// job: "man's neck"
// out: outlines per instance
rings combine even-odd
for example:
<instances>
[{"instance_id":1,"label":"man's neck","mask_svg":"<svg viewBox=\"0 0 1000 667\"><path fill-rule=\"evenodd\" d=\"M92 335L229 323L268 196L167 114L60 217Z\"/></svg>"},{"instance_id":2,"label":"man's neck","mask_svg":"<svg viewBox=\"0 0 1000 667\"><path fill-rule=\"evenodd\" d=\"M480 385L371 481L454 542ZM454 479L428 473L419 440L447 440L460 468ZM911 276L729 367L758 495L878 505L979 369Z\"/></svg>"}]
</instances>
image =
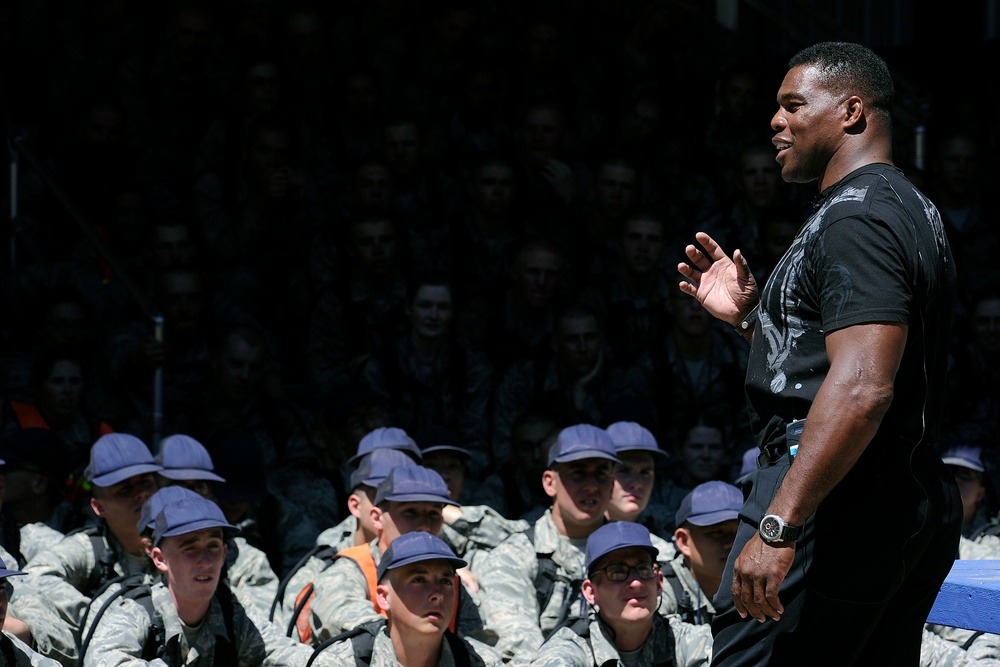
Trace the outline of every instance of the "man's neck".
<instances>
[{"instance_id":1,"label":"man's neck","mask_svg":"<svg viewBox=\"0 0 1000 667\"><path fill-rule=\"evenodd\" d=\"M434 667L440 659L442 650L443 640L443 634L429 634L406 632L400 630L390 622L388 632L393 645L397 661L404 667Z\"/></svg>"},{"instance_id":2,"label":"man's neck","mask_svg":"<svg viewBox=\"0 0 1000 667\"><path fill-rule=\"evenodd\" d=\"M207 616L211 600L212 599L195 601L182 600L177 598L171 588L171 597L173 601L179 617L183 623L190 627L197 627Z\"/></svg>"},{"instance_id":3,"label":"man's neck","mask_svg":"<svg viewBox=\"0 0 1000 667\"><path fill-rule=\"evenodd\" d=\"M605 622L614 631L614 644L619 651L635 651L643 645L652 631L653 621L653 615L642 621L610 621L602 616Z\"/></svg>"}]
</instances>

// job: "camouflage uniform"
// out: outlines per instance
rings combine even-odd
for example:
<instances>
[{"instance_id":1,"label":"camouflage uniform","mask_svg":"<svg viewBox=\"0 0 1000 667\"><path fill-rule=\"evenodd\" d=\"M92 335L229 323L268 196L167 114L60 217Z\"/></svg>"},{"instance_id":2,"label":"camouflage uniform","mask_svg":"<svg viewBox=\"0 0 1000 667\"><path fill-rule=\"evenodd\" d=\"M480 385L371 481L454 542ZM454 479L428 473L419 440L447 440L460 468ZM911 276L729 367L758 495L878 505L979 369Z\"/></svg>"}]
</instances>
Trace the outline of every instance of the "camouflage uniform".
<instances>
[{"instance_id":1,"label":"camouflage uniform","mask_svg":"<svg viewBox=\"0 0 1000 667\"><path fill-rule=\"evenodd\" d=\"M6 633L0 633L0 654L5 656L9 653L14 659L12 664L4 658L4 664L8 667L59 667L60 663L44 656L33 650L29 646L13 635Z\"/></svg>"},{"instance_id":2,"label":"camouflage uniform","mask_svg":"<svg viewBox=\"0 0 1000 667\"><path fill-rule=\"evenodd\" d=\"M346 547L353 546L358 526L357 518L352 514L348 514L342 521L335 526L322 531L316 538L316 545L323 544L333 546L339 551Z\"/></svg>"},{"instance_id":3,"label":"camouflage uniform","mask_svg":"<svg viewBox=\"0 0 1000 667\"><path fill-rule=\"evenodd\" d=\"M587 604L580 592L580 585L585 577L583 545L577 546L561 535L549 509L534 525L534 546L525 533L515 533L501 543L482 559L473 571L478 577L487 629L497 632L499 638L496 646L506 661L512 658L524 659L535 651L564 614L570 617L583 617ZM544 608L539 608L535 581L539 571L539 554L549 554L557 569L552 594Z\"/></svg>"},{"instance_id":4,"label":"camouflage uniform","mask_svg":"<svg viewBox=\"0 0 1000 667\"><path fill-rule=\"evenodd\" d=\"M667 566L679 582L693 610L694 619L688 621L697 624L710 624L715 612L710 596L704 593L691 571L684 562L684 555L679 551ZM659 612L666 615L679 613L681 605L671 585L665 580L663 588L663 594ZM669 573L664 570L665 578Z\"/></svg>"},{"instance_id":5,"label":"camouflage uniform","mask_svg":"<svg viewBox=\"0 0 1000 667\"><path fill-rule=\"evenodd\" d=\"M483 505L473 506L459 506L461 517L449 524L444 525L440 537L452 547L457 555L467 561L469 569L475 571L477 565L485 556L510 535L526 530L529 526L528 522L517 519L507 519L491 507Z\"/></svg>"},{"instance_id":6,"label":"camouflage uniform","mask_svg":"<svg viewBox=\"0 0 1000 667\"><path fill-rule=\"evenodd\" d=\"M676 667L697 667L709 665L711 659L712 639L710 628L706 625L697 626L684 623L676 617L665 618L655 614L651 633L641 648L641 655L637 656L634 662L629 662L630 667L646 667L666 663ZM570 627L564 627L555 632L541 647L530 663L531 667L604 667L610 665L625 666L611 637L613 633L595 614L591 614L589 621L589 638L582 637Z\"/></svg>"},{"instance_id":7,"label":"camouflage uniform","mask_svg":"<svg viewBox=\"0 0 1000 667\"><path fill-rule=\"evenodd\" d=\"M347 639L332 644L319 653L313 664L317 667L354 667L356 663L351 640ZM397 657L391 640L385 627L374 637L370 667L399 667L400 663ZM471 638L463 638L469 653L469 660L471 667L502 667L503 663L496 651L486 644ZM435 667L455 667L457 662L448 642L442 638L442 651Z\"/></svg>"},{"instance_id":8,"label":"camouflage uniform","mask_svg":"<svg viewBox=\"0 0 1000 667\"><path fill-rule=\"evenodd\" d=\"M123 598L109 608L97 628L83 663L87 667L105 667L136 662L141 655L151 626L148 612L136 601ZM228 636L222 607L218 600L213 598L207 615L190 645L185 635L183 627L168 589L161 581L151 586L152 604L163 618L166 650L162 660L166 665L213 665L217 635ZM311 648L283 635L277 627L264 621L256 620L234 599L233 606L233 647L239 658L238 665L271 665L285 667L289 665L304 665L312 653Z\"/></svg>"},{"instance_id":9,"label":"camouflage uniform","mask_svg":"<svg viewBox=\"0 0 1000 667\"><path fill-rule=\"evenodd\" d=\"M369 586L366 578L360 567L349 558L339 558L327 568L314 577L315 596L311 602L310 625L314 642L320 642L362 623L379 620L381 616L375 609L373 601L369 598ZM460 591L456 631L463 636L479 634L482 630L484 621L474 600L463 587ZM376 567L382 558L378 544L378 538L374 538L369 545Z\"/></svg>"},{"instance_id":10,"label":"camouflage uniform","mask_svg":"<svg viewBox=\"0 0 1000 667\"><path fill-rule=\"evenodd\" d=\"M63 538L64 534L44 523L36 522L23 525L19 528L20 540L19 549L26 563L39 553L49 548Z\"/></svg>"},{"instance_id":11,"label":"camouflage uniform","mask_svg":"<svg viewBox=\"0 0 1000 667\"><path fill-rule=\"evenodd\" d=\"M229 543L229 550L226 561L226 573L228 585L240 603L247 609L252 609L260 618L266 618L277 590L278 580L264 552L248 543L243 537L236 536Z\"/></svg>"},{"instance_id":12,"label":"camouflage uniform","mask_svg":"<svg viewBox=\"0 0 1000 667\"><path fill-rule=\"evenodd\" d=\"M920 655L920 667L967 667L979 666L1000 667L1000 636L987 633L976 638L968 648L964 650L961 646L939 636L925 628L923 632Z\"/></svg>"},{"instance_id":13,"label":"camouflage uniform","mask_svg":"<svg viewBox=\"0 0 1000 667\"><path fill-rule=\"evenodd\" d=\"M48 549L39 553L24 566L26 574L15 586L13 598L15 616L28 624L39 651L68 665L73 665L76 659L76 643L74 635L91 600L90 577L99 566L90 535L73 532ZM127 555L108 530L106 536L114 576L126 574L143 574L151 577L157 573L150 558Z\"/></svg>"}]
</instances>

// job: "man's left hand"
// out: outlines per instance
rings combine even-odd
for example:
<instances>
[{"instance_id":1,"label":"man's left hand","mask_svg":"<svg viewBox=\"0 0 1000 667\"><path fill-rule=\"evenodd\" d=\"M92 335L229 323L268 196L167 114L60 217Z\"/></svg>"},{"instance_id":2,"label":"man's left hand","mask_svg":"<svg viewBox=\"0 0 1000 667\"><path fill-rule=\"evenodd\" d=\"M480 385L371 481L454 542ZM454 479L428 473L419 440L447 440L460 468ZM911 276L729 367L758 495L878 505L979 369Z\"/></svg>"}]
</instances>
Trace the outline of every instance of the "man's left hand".
<instances>
[{"instance_id":1,"label":"man's left hand","mask_svg":"<svg viewBox=\"0 0 1000 667\"><path fill-rule=\"evenodd\" d=\"M791 567L794 557L795 547L794 543L768 544L756 533L743 549L734 564L732 591L734 603L741 617L745 618L749 615L763 623L768 617L778 622L784 610L778 597L780 587Z\"/></svg>"}]
</instances>

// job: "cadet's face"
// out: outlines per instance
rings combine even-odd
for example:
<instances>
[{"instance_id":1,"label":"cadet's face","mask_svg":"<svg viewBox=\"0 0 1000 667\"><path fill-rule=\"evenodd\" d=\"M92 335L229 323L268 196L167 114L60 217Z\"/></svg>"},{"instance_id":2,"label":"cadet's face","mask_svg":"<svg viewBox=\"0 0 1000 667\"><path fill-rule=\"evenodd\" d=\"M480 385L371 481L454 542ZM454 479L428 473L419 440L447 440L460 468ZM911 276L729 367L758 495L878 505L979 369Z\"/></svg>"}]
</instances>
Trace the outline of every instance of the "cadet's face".
<instances>
[{"instance_id":1,"label":"cadet's face","mask_svg":"<svg viewBox=\"0 0 1000 667\"><path fill-rule=\"evenodd\" d=\"M983 352L1000 352L1000 299L983 299L976 304L973 315L973 322L975 334L975 343Z\"/></svg>"},{"instance_id":2,"label":"cadet's face","mask_svg":"<svg viewBox=\"0 0 1000 667\"><path fill-rule=\"evenodd\" d=\"M780 168L772 153L765 153L755 152L742 156L738 178L738 184L748 201L755 206L762 207L774 202L782 185Z\"/></svg>"},{"instance_id":3,"label":"cadet's face","mask_svg":"<svg viewBox=\"0 0 1000 667\"><path fill-rule=\"evenodd\" d=\"M176 480L158 475L156 476L158 488L164 488L170 486L181 486L190 490L209 500L213 499L213 495L211 485L208 480Z\"/></svg>"},{"instance_id":4,"label":"cadet's face","mask_svg":"<svg viewBox=\"0 0 1000 667\"><path fill-rule=\"evenodd\" d=\"M626 223L622 244L622 251L624 260L627 267L635 273L647 273L656 267L663 248L662 225L652 220L634 219Z\"/></svg>"},{"instance_id":5,"label":"cadet's face","mask_svg":"<svg viewBox=\"0 0 1000 667\"><path fill-rule=\"evenodd\" d=\"M443 524L442 503L426 502L403 502L389 501L389 511L380 512L380 519L382 526L381 541L389 545L397 536L411 532L427 532L436 536L440 534Z\"/></svg>"},{"instance_id":6,"label":"cadet's face","mask_svg":"<svg viewBox=\"0 0 1000 667\"><path fill-rule=\"evenodd\" d=\"M220 582L221 571L227 551L221 528L207 528L190 533L163 538L158 546L154 548L152 554L154 562L159 570L164 573L174 599L192 604L205 603L213 596Z\"/></svg>"},{"instance_id":7,"label":"cadet's face","mask_svg":"<svg viewBox=\"0 0 1000 667\"><path fill-rule=\"evenodd\" d=\"M354 118L369 120L377 110L379 93L376 82L369 76L362 74L356 74L348 78L345 85L345 95L344 99L345 107Z\"/></svg>"},{"instance_id":8,"label":"cadet's face","mask_svg":"<svg viewBox=\"0 0 1000 667\"><path fill-rule=\"evenodd\" d=\"M116 146L122 143L124 132L124 119L119 111L111 108L95 107L88 114L85 120L84 131L85 140L92 145L101 146Z\"/></svg>"},{"instance_id":9,"label":"cadet's face","mask_svg":"<svg viewBox=\"0 0 1000 667\"><path fill-rule=\"evenodd\" d=\"M389 208L391 202L392 186L391 173L386 165L380 164L370 164L360 167L356 177L356 193L359 206L375 208L385 210Z\"/></svg>"},{"instance_id":10,"label":"cadet's face","mask_svg":"<svg viewBox=\"0 0 1000 667\"><path fill-rule=\"evenodd\" d=\"M71 343L78 339L86 325L86 312L82 305L68 301L53 305L49 311L44 321L42 331L43 342L47 342L56 345Z\"/></svg>"},{"instance_id":11,"label":"cadet's face","mask_svg":"<svg viewBox=\"0 0 1000 667\"><path fill-rule=\"evenodd\" d=\"M155 227L153 232L155 245L154 250L157 263L160 268L171 266L189 266L193 263L197 248L195 243L186 227L178 225L172 226L163 225Z\"/></svg>"},{"instance_id":12,"label":"cadet's face","mask_svg":"<svg viewBox=\"0 0 1000 667\"><path fill-rule=\"evenodd\" d=\"M662 587L662 574L658 572L654 578L647 580L640 579L634 570L630 570L625 581L615 582L608 579L604 571L595 571L585 584L585 594L592 603L600 608L600 613L603 618L612 623L621 622L650 622L659 604ZM630 547L611 552L603 557L595 564L598 570L614 563L621 563L633 567L640 564L653 562L650 554L641 548Z\"/></svg>"},{"instance_id":13,"label":"cadet's face","mask_svg":"<svg viewBox=\"0 0 1000 667\"><path fill-rule=\"evenodd\" d=\"M556 423L546 419L527 421L516 426L512 429L511 444L513 454L519 466L525 473L527 479L532 481L539 480L546 467L548 449L551 444L556 433Z\"/></svg>"},{"instance_id":14,"label":"cadet's face","mask_svg":"<svg viewBox=\"0 0 1000 667\"><path fill-rule=\"evenodd\" d=\"M682 293L674 293L669 301L672 318L672 328L676 334L689 338L698 338L711 335L713 318L698 300Z\"/></svg>"},{"instance_id":15,"label":"cadet's face","mask_svg":"<svg viewBox=\"0 0 1000 667\"><path fill-rule=\"evenodd\" d=\"M951 139L945 143L941 150L941 155L937 161L939 174L946 190L955 195L971 195L977 186L978 170L978 159L976 146L972 141L966 138L959 137Z\"/></svg>"},{"instance_id":16,"label":"cadet's face","mask_svg":"<svg viewBox=\"0 0 1000 667\"><path fill-rule=\"evenodd\" d=\"M83 390L83 376L81 368L76 362L68 360L60 360L55 363L49 375L41 385L40 394L36 399L44 411L53 415L66 418L75 415L80 404Z\"/></svg>"},{"instance_id":17,"label":"cadet's face","mask_svg":"<svg viewBox=\"0 0 1000 667\"><path fill-rule=\"evenodd\" d=\"M596 320L590 316L565 318L558 323L553 339L553 345L560 370L570 376L576 378L583 377L592 371L598 362L602 340Z\"/></svg>"},{"instance_id":18,"label":"cadet's face","mask_svg":"<svg viewBox=\"0 0 1000 667\"><path fill-rule=\"evenodd\" d=\"M351 253L362 269L370 273L381 273L387 271L391 268L395 251L396 237L391 223L387 221L359 223L354 226L351 249Z\"/></svg>"},{"instance_id":19,"label":"cadet's face","mask_svg":"<svg viewBox=\"0 0 1000 667\"><path fill-rule=\"evenodd\" d=\"M104 488L100 498L95 496L92 500L92 506L96 513L107 522L108 526L121 542L138 541L138 532L136 526L144 503L157 489L156 482L153 474L143 474L131 477L117 484Z\"/></svg>"},{"instance_id":20,"label":"cadet's face","mask_svg":"<svg viewBox=\"0 0 1000 667\"><path fill-rule=\"evenodd\" d=\"M597 197L599 205L606 215L615 217L624 215L632 204L634 197L636 174L633 169L622 166L605 166L600 171L597 184Z\"/></svg>"},{"instance_id":21,"label":"cadet's face","mask_svg":"<svg viewBox=\"0 0 1000 667\"><path fill-rule=\"evenodd\" d=\"M456 453L444 450L425 453L422 460L422 465L439 473L449 488L449 497L455 501L461 493L464 486L465 470L463 459Z\"/></svg>"},{"instance_id":22,"label":"cadet's face","mask_svg":"<svg viewBox=\"0 0 1000 667\"><path fill-rule=\"evenodd\" d=\"M982 474L972 469L959 466L948 466L949 470L953 473L961 495L963 510L963 518L966 523L971 522L975 515L979 505L985 496L986 492Z\"/></svg>"},{"instance_id":23,"label":"cadet's face","mask_svg":"<svg viewBox=\"0 0 1000 667\"><path fill-rule=\"evenodd\" d=\"M244 401L249 399L256 389L263 372L263 350L261 346L253 345L237 336L231 336L225 346L219 363L219 375L223 394L233 400Z\"/></svg>"},{"instance_id":24,"label":"cadet's face","mask_svg":"<svg viewBox=\"0 0 1000 667\"><path fill-rule=\"evenodd\" d=\"M686 530L690 536L686 541L682 540L678 542L679 546L683 541L684 545L681 550L689 560L691 569L700 580L717 581L721 580L738 528L738 520L734 519L709 526L696 526L689 523L677 530Z\"/></svg>"},{"instance_id":25,"label":"cadet's face","mask_svg":"<svg viewBox=\"0 0 1000 667\"><path fill-rule=\"evenodd\" d=\"M250 108L256 111L268 111L274 108L277 104L281 89L280 73L276 65L272 63L259 63L250 67L245 80L245 92Z\"/></svg>"},{"instance_id":26,"label":"cadet's face","mask_svg":"<svg viewBox=\"0 0 1000 667\"><path fill-rule=\"evenodd\" d=\"M707 426L696 426L689 431L688 436L681 449L682 464L698 482L702 482L716 479L725 456L725 449L722 436L718 429Z\"/></svg>"},{"instance_id":27,"label":"cadet's face","mask_svg":"<svg viewBox=\"0 0 1000 667\"><path fill-rule=\"evenodd\" d=\"M409 308L412 326L415 333L425 338L437 338L445 334L452 317L452 306L451 291L448 286L438 285L426 285L418 289Z\"/></svg>"},{"instance_id":28,"label":"cadet's face","mask_svg":"<svg viewBox=\"0 0 1000 667\"><path fill-rule=\"evenodd\" d=\"M420 146L417 128L411 124L392 125L385 128L383 135L383 147L385 158L395 172L401 174L408 174L417 166Z\"/></svg>"},{"instance_id":29,"label":"cadet's face","mask_svg":"<svg viewBox=\"0 0 1000 667\"><path fill-rule=\"evenodd\" d=\"M288 137L284 132L275 130L261 130L252 138L248 149L245 154L249 170L249 175L254 184L263 184L273 171L288 166L291 158L291 144Z\"/></svg>"},{"instance_id":30,"label":"cadet's face","mask_svg":"<svg viewBox=\"0 0 1000 667\"><path fill-rule=\"evenodd\" d=\"M500 215L509 210L512 202L514 190L514 176L513 171L510 167L503 165L485 165L479 172L473 188L473 195L478 206L487 213L493 215Z\"/></svg>"},{"instance_id":31,"label":"cadet's face","mask_svg":"<svg viewBox=\"0 0 1000 667\"><path fill-rule=\"evenodd\" d=\"M180 333L186 336L193 335L199 328L204 306L204 299L200 278L193 272L173 273L165 277L161 287L160 305L163 311L165 320L173 332Z\"/></svg>"},{"instance_id":32,"label":"cadet's face","mask_svg":"<svg viewBox=\"0 0 1000 667\"><path fill-rule=\"evenodd\" d=\"M613 469L613 462L602 459L593 458L554 464L554 470L546 471L546 492L555 499L554 509L566 526L593 526L602 522L610 500L614 482Z\"/></svg>"},{"instance_id":33,"label":"cadet's face","mask_svg":"<svg viewBox=\"0 0 1000 667\"><path fill-rule=\"evenodd\" d=\"M449 625L457 599L455 570L451 564L444 560L427 560L389 570L378 589L380 595L386 598L393 625L400 626L408 630L430 635L443 633Z\"/></svg>"},{"instance_id":34,"label":"cadet's face","mask_svg":"<svg viewBox=\"0 0 1000 667\"><path fill-rule=\"evenodd\" d=\"M559 147L562 139L562 121L559 112L553 109L536 109L528 112L524 118L522 130L522 142L529 157L536 161L541 162L553 156Z\"/></svg>"},{"instance_id":35,"label":"cadet's face","mask_svg":"<svg viewBox=\"0 0 1000 667\"><path fill-rule=\"evenodd\" d=\"M622 463L616 467L614 477L614 486L608 512L611 519L616 520L634 521L648 504L653 488L655 476L654 458L652 453L639 451L626 451L616 454Z\"/></svg>"},{"instance_id":36,"label":"cadet's face","mask_svg":"<svg viewBox=\"0 0 1000 667\"><path fill-rule=\"evenodd\" d=\"M554 296L558 284L559 274L558 260L555 255L545 250L534 250L525 254L514 269L514 276L517 290L523 300L532 308L540 308L548 304Z\"/></svg>"}]
</instances>

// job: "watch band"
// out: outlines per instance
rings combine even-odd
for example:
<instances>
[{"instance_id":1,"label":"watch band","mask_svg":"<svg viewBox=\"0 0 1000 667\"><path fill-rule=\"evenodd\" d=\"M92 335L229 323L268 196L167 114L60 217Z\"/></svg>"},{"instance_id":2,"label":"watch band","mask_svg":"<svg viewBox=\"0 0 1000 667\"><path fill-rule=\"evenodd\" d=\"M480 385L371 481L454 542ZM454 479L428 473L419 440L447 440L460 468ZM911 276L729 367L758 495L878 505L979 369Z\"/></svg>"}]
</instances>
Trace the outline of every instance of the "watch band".
<instances>
[{"instance_id":1,"label":"watch band","mask_svg":"<svg viewBox=\"0 0 1000 667\"><path fill-rule=\"evenodd\" d=\"M753 308L734 328L738 334L743 335L753 329L759 318L760 303L758 302Z\"/></svg>"}]
</instances>

